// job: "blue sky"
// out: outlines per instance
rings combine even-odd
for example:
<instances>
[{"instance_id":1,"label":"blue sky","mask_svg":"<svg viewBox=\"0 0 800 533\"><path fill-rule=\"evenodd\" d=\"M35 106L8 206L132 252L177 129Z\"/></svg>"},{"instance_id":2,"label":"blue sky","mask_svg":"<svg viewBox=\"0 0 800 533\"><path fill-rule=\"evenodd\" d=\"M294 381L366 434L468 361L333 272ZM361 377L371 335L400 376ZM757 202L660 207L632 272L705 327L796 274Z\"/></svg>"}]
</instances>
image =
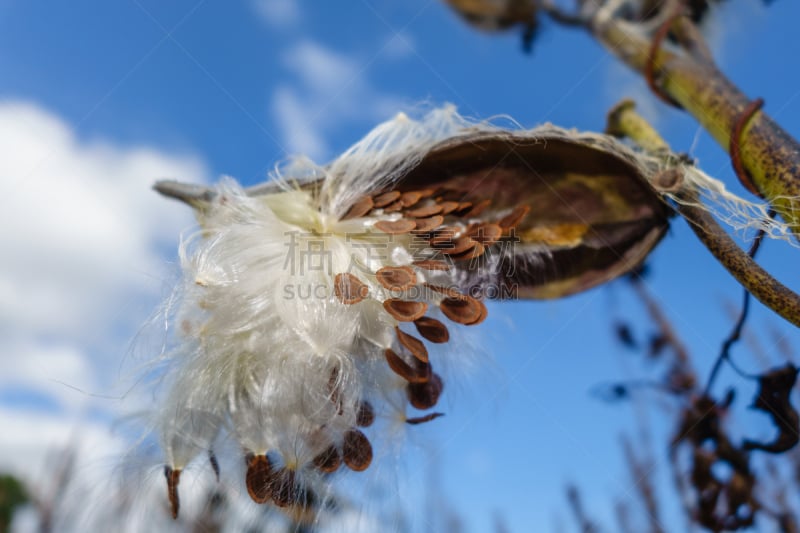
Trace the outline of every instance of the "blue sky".
<instances>
[{"instance_id":1,"label":"blue sky","mask_svg":"<svg viewBox=\"0 0 800 533\"><path fill-rule=\"evenodd\" d=\"M608 108L624 96L633 96L677 150L692 152L706 172L725 181L734 192L746 195L732 176L727 156L688 118L652 99L641 82L583 34L546 25L532 55L522 55L517 34L490 36L473 31L435 0L353 0L342 2L143 0L53 2L0 0L0 215L4 261L0 268L0 419L8 429L0 439L2 466L32 479L41 476L45 449L74 439L74 422L82 419L84 441L112 449L120 444L103 429L116 416L132 380L119 368L139 365L146 356L130 346L174 280L177 238L191 223L191 214L149 191L150 184L161 177L208 183L228 174L247 184L260 182L277 161L302 152L324 163L396 112L454 103L464 115L481 118L507 114L527 128L548 121L567 127L601 131ZM502 514L512 532L571 526L562 489L569 480L582 486L589 511L610 523L615 499L632 498L632 483L622 462L618 436L635 418L629 406L603 404L588 394L596 384L659 372L623 350L612 338L610 322L620 316L646 329L642 308L621 283L558 302L493 304L477 341L493 358L448 388L443 404L448 416L417 430L400 471L402 495L417 483L432 484L475 532L488 530L496 513ZM800 7L789 0L780 0L767 10L754 0L730 0L708 30L723 69L749 96L766 98L766 110L794 136L800 135L800 80L791 61L800 44L795 27ZM740 291L678 219L652 257L653 275L647 282L685 338L704 377L731 323L725 304L740 302ZM788 286L799 287L792 248L781 242L767 242L761 258ZM776 331L797 346L798 332L757 306L750 325L758 332ZM668 425L654 421L655 454L662 459ZM768 426L756 415L743 414L743 425L768 434ZM767 357L780 362L774 336L761 338ZM758 365L743 348L738 352L742 366L757 369ZM657 478L668 491L669 480L663 468ZM728 371L721 382L737 383ZM664 516L678 515L672 503ZM752 385L741 384L744 399Z\"/></svg>"}]
</instances>

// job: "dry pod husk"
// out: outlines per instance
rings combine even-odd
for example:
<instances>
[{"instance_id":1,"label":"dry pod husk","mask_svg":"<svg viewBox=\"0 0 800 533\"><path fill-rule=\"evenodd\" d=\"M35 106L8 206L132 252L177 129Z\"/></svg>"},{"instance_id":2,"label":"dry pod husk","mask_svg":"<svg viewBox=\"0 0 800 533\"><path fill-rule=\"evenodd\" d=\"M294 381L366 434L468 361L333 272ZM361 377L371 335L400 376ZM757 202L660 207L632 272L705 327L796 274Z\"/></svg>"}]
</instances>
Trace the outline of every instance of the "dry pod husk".
<instances>
[{"instance_id":1,"label":"dry pod husk","mask_svg":"<svg viewBox=\"0 0 800 533\"><path fill-rule=\"evenodd\" d=\"M381 125L325 168L300 159L280 172L279 179L246 190L229 179L214 189L162 181L156 189L195 207L202 228L185 240L180 254L184 277L168 307L168 325L175 339L159 362L168 392L156 417L168 472L179 472L221 439L234 439L245 456L247 492L255 503L273 503L288 512L311 512L310 495L330 494L326 476L346 465L351 472L367 471L379 453L386 420L400 420L405 428L436 422L443 413L434 412L448 377L438 371L443 357L463 361L463 353L448 349L461 328L479 325L487 318L486 298L557 298L588 289L636 268L666 232L669 209L651 184L664 165L662 160L643 155L604 135L578 133L548 125L522 132L464 121L452 108L443 108L418 122L402 116ZM178 513L178 482L168 477L169 497ZM304 263L308 252L320 253L322 267Z\"/></svg>"}]
</instances>

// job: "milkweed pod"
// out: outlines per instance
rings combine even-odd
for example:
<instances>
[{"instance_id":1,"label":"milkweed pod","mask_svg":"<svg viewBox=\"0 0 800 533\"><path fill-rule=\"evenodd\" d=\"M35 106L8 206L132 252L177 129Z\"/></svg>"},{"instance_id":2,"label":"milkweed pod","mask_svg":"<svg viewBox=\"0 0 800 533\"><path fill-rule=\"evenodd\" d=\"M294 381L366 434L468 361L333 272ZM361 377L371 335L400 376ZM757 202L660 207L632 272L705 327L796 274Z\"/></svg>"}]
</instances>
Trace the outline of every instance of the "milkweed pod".
<instances>
[{"instance_id":1,"label":"milkweed pod","mask_svg":"<svg viewBox=\"0 0 800 533\"><path fill-rule=\"evenodd\" d=\"M496 264L488 270L485 261L467 261L456 264L471 273L464 289L475 290L493 298L557 298L586 290L626 273L641 263L667 231L670 209L650 183L662 169L653 159L635 152L608 136L564 130L550 125L525 132L485 131L465 134L443 142L432 148L415 168L410 170L397 185L400 190L412 190L425 187L439 188L441 196L477 204L486 199L492 200L480 214L480 222L495 221L509 231L494 256Z\"/></svg>"}]
</instances>

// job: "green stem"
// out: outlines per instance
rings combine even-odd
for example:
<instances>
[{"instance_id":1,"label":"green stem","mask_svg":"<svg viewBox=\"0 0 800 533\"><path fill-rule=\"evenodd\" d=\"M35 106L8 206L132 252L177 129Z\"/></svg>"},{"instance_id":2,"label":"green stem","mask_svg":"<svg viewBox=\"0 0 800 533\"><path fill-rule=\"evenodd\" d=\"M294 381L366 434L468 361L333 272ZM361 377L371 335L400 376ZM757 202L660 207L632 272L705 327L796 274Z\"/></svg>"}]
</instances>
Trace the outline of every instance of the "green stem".
<instances>
[{"instance_id":1,"label":"green stem","mask_svg":"<svg viewBox=\"0 0 800 533\"><path fill-rule=\"evenodd\" d=\"M655 54L654 69L658 74L658 82L662 90L696 118L705 129L727 150L735 123L750 100L719 71L712 63L662 49ZM743 130L740 141L742 161L755 186L798 235L800 228L800 144L763 112L757 112ZM596 38L610 51L629 66L640 73L644 73L650 54L650 42L632 25L613 17L596 17L591 29ZM684 19L680 24L689 24Z\"/></svg>"},{"instance_id":2,"label":"green stem","mask_svg":"<svg viewBox=\"0 0 800 533\"><path fill-rule=\"evenodd\" d=\"M800 327L800 297L775 279L738 246L702 205L695 192L682 189L676 193L678 201L674 207L686 220L695 234L712 254L744 288L765 305L793 324ZM635 110L629 102L624 101L609 112L607 131L629 138L644 148L655 147L658 152L668 151L668 146L659 135Z\"/></svg>"}]
</instances>

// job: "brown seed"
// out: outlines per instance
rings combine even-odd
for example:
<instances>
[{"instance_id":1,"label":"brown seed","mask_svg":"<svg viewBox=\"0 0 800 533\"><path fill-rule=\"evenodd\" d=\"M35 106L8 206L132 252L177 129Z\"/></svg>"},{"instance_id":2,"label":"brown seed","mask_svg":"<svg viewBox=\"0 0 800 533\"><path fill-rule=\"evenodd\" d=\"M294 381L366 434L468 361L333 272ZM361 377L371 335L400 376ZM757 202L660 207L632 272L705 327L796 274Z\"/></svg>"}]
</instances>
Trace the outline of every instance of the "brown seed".
<instances>
[{"instance_id":1,"label":"brown seed","mask_svg":"<svg viewBox=\"0 0 800 533\"><path fill-rule=\"evenodd\" d=\"M417 283L417 278L412 268L407 266L395 267L383 267L376 272L376 277L383 287L392 291L403 291L413 286Z\"/></svg>"},{"instance_id":2,"label":"brown seed","mask_svg":"<svg viewBox=\"0 0 800 533\"><path fill-rule=\"evenodd\" d=\"M374 207L377 208L381 208L386 206L394 202L400 198L401 194L399 191L390 191L373 197Z\"/></svg>"},{"instance_id":3,"label":"brown seed","mask_svg":"<svg viewBox=\"0 0 800 533\"><path fill-rule=\"evenodd\" d=\"M373 454L372 447L366 436L360 431L356 429L350 429L344 434L343 451L344 463L351 469L355 471L362 471L368 468L372 460Z\"/></svg>"},{"instance_id":4,"label":"brown seed","mask_svg":"<svg viewBox=\"0 0 800 533\"><path fill-rule=\"evenodd\" d=\"M339 301L347 305L355 304L365 299L369 293L369 289L367 285L362 282L355 276L349 273L340 273L335 276L334 283L334 292Z\"/></svg>"},{"instance_id":5,"label":"brown seed","mask_svg":"<svg viewBox=\"0 0 800 533\"><path fill-rule=\"evenodd\" d=\"M465 212L462 216L469 218L479 217L483 212L491 203L491 199L486 199L473 205L469 210Z\"/></svg>"},{"instance_id":6,"label":"brown seed","mask_svg":"<svg viewBox=\"0 0 800 533\"><path fill-rule=\"evenodd\" d=\"M465 325L473 325L479 323L485 316L485 306L482 302L466 295L457 298L447 297L440 304L440 308L447 318L454 322Z\"/></svg>"},{"instance_id":7,"label":"brown seed","mask_svg":"<svg viewBox=\"0 0 800 533\"><path fill-rule=\"evenodd\" d=\"M437 229L430 237L429 242L430 245L435 248L453 247L452 246L460 229L456 227L449 226Z\"/></svg>"},{"instance_id":8,"label":"brown seed","mask_svg":"<svg viewBox=\"0 0 800 533\"><path fill-rule=\"evenodd\" d=\"M482 223L471 228L468 233L471 238L485 246L491 245L498 240L502 236L503 230L498 224L488 223Z\"/></svg>"},{"instance_id":9,"label":"brown seed","mask_svg":"<svg viewBox=\"0 0 800 533\"><path fill-rule=\"evenodd\" d=\"M342 460L338 450L334 445L331 445L313 459L313 463L317 469L324 473L333 473L340 467Z\"/></svg>"},{"instance_id":10,"label":"brown seed","mask_svg":"<svg viewBox=\"0 0 800 533\"><path fill-rule=\"evenodd\" d=\"M415 408L420 410L424 410L432 408L437 404L443 390L443 382L440 376L434 373L428 381L424 383L410 383L407 386L407 396L411 405Z\"/></svg>"},{"instance_id":11,"label":"brown seed","mask_svg":"<svg viewBox=\"0 0 800 533\"><path fill-rule=\"evenodd\" d=\"M445 413L435 412L423 416L417 417L407 418L406 421L407 424L416 425L428 422L445 415L443 414Z\"/></svg>"},{"instance_id":12,"label":"brown seed","mask_svg":"<svg viewBox=\"0 0 800 533\"><path fill-rule=\"evenodd\" d=\"M481 256L485 253L485 247L481 243L473 241L474 245L470 248L459 253L455 254L445 251L449 255L450 259L454 261L458 261L469 260L477 258Z\"/></svg>"},{"instance_id":13,"label":"brown seed","mask_svg":"<svg viewBox=\"0 0 800 533\"><path fill-rule=\"evenodd\" d=\"M429 203L429 204L406 211L405 214L408 216L416 218L425 218L433 216L441 213L442 209L441 205L436 203Z\"/></svg>"},{"instance_id":14,"label":"brown seed","mask_svg":"<svg viewBox=\"0 0 800 533\"><path fill-rule=\"evenodd\" d=\"M342 220L346 220L363 217L373 209L374 205L373 199L367 196L363 196L354 202L346 213L342 218Z\"/></svg>"},{"instance_id":15,"label":"brown seed","mask_svg":"<svg viewBox=\"0 0 800 533\"><path fill-rule=\"evenodd\" d=\"M454 212L459 208L460 204L459 202L451 201L448 201L440 203L441 210L440 215L447 215Z\"/></svg>"},{"instance_id":16,"label":"brown seed","mask_svg":"<svg viewBox=\"0 0 800 533\"><path fill-rule=\"evenodd\" d=\"M266 503L272 497L272 486L274 473L268 459L265 455L254 455L250 454L247 458L248 467L246 474L246 485L248 493L253 501L260 504Z\"/></svg>"},{"instance_id":17,"label":"brown seed","mask_svg":"<svg viewBox=\"0 0 800 533\"><path fill-rule=\"evenodd\" d=\"M478 319L475 321L467 325L477 325L481 323L487 318L488 314L488 310L485 304L479 300L476 300L479 304L481 308L481 313Z\"/></svg>"},{"instance_id":18,"label":"brown seed","mask_svg":"<svg viewBox=\"0 0 800 533\"><path fill-rule=\"evenodd\" d=\"M530 210L530 206L524 205L515 207L511 212L499 220L497 223L505 230L516 227L524 218Z\"/></svg>"},{"instance_id":19,"label":"brown seed","mask_svg":"<svg viewBox=\"0 0 800 533\"><path fill-rule=\"evenodd\" d=\"M424 189L416 191L421 195L422 198L426 198L430 197L434 195L436 191L435 189Z\"/></svg>"},{"instance_id":20,"label":"brown seed","mask_svg":"<svg viewBox=\"0 0 800 533\"><path fill-rule=\"evenodd\" d=\"M461 217L465 216L472 208L473 204L470 202L460 202L458 208L452 213L454 216Z\"/></svg>"},{"instance_id":21,"label":"brown seed","mask_svg":"<svg viewBox=\"0 0 800 533\"><path fill-rule=\"evenodd\" d=\"M429 232L439 227L443 223L444 219L441 215L436 215L426 218L421 218L416 220L416 226L415 233L424 233Z\"/></svg>"},{"instance_id":22,"label":"brown seed","mask_svg":"<svg viewBox=\"0 0 800 533\"><path fill-rule=\"evenodd\" d=\"M272 486L272 501L279 507L286 507L292 504L296 504L299 500L300 493L296 483L296 475L294 470L284 467L274 472Z\"/></svg>"},{"instance_id":23,"label":"brown seed","mask_svg":"<svg viewBox=\"0 0 800 533\"><path fill-rule=\"evenodd\" d=\"M422 198L422 194L418 191L410 191L402 194L400 199L404 207L410 207L416 204Z\"/></svg>"},{"instance_id":24,"label":"brown seed","mask_svg":"<svg viewBox=\"0 0 800 533\"><path fill-rule=\"evenodd\" d=\"M368 427L372 425L375 419L375 414L374 409L371 404L367 401L362 401L359 406L356 417L356 424L360 427Z\"/></svg>"},{"instance_id":25,"label":"brown seed","mask_svg":"<svg viewBox=\"0 0 800 533\"><path fill-rule=\"evenodd\" d=\"M422 317L413 322L422 337L431 342L436 343L445 343L449 341L449 333L445 325L440 321L434 318L428 317Z\"/></svg>"},{"instance_id":26,"label":"brown seed","mask_svg":"<svg viewBox=\"0 0 800 533\"><path fill-rule=\"evenodd\" d=\"M450 271L450 265L443 261L437 260L417 260L411 264L421 269L433 271Z\"/></svg>"},{"instance_id":27,"label":"brown seed","mask_svg":"<svg viewBox=\"0 0 800 533\"><path fill-rule=\"evenodd\" d=\"M408 301L394 298L389 298L383 302L384 309L393 317L399 321L411 322L423 316L427 310L428 306L425 302Z\"/></svg>"},{"instance_id":28,"label":"brown seed","mask_svg":"<svg viewBox=\"0 0 800 533\"><path fill-rule=\"evenodd\" d=\"M389 234L405 234L410 232L416 228L416 222L412 220L403 218L395 221L381 220L375 223L373 227L380 231Z\"/></svg>"},{"instance_id":29,"label":"brown seed","mask_svg":"<svg viewBox=\"0 0 800 533\"><path fill-rule=\"evenodd\" d=\"M463 235L451 241L450 245L436 246L435 248L452 257L459 256L474 249L479 243L474 242L468 235Z\"/></svg>"},{"instance_id":30,"label":"brown seed","mask_svg":"<svg viewBox=\"0 0 800 533\"><path fill-rule=\"evenodd\" d=\"M173 519L177 519L180 506L178 487L180 479L181 471L180 469L174 469L169 466L165 466L164 472L167 484L168 498L170 504L172 517Z\"/></svg>"},{"instance_id":31,"label":"brown seed","mask_svg":"<svg viewBox=\"0 0 800 533\"><path fill-rule=\"evenodd\" d=\"M422 383L430 380L431 370L429 364L421 362L415 358L415 367L411 366L391 349L385 349L385 356L390 369L403 378L411 383Z\"/></svg>"},{"instance_id":32,"label":"brown seed","mask_svg":"<svg viewBox=\"0 0 800 533\"><path fill-rule=\"evenodd\" d=\"M410 351L415 358L424 363L427 363L429 359L427 350L424 345L423 342L413 336L406 333L396 326L396 333L400 344Z\"/></svg>"},{"instance_id":33,"label":"brown seed","mask_svg":"<svg viewBox=\"0 0 800 533\"><path fill-rule=\"evenodd\" d=\"M386 213L398 212L402 210L404 208L403 204L401 200L397 200L383 208L383 212Z\"/></svg>"}]
</instances>

